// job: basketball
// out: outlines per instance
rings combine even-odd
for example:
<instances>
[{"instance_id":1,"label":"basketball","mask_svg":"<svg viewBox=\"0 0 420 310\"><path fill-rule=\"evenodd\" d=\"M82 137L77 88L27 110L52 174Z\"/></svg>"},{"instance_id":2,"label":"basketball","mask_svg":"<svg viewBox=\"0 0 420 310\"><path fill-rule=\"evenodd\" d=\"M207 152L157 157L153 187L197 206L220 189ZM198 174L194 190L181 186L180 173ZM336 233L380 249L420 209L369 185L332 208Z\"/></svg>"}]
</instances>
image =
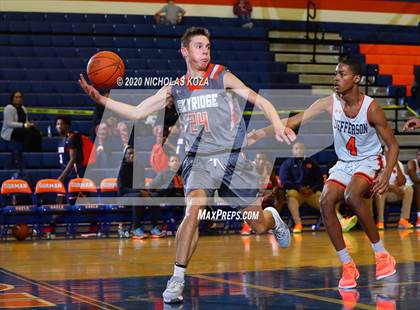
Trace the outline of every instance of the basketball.
<instances>
[{"instance_id":1,"label":"basketball","mask_svg":"<svg viewBox=\"0 0 420 310\"><path fill-rule=\"evenodd\" d=\"M95 88L112 88L116 86L118 78L123 78L125 71L125 67L123 62L121 58L116 54L112 52L108 51L101 51L92 56L89 61L87 67L87 74L90 80Z\"/></svg>"},{"instance_id":2,"label":"basketball","mask_svg":"<svg viewBox=\"0 0 420 310\"><path fill-rule=\"evenodd\" d=\"M17 240L22 241L24 240L29 236L30 232L29 228L27 224L24 224L20 223L22 224L17 224L13 226L12 230L12 234L16 239Z\"/></svg>"}]
</instances>

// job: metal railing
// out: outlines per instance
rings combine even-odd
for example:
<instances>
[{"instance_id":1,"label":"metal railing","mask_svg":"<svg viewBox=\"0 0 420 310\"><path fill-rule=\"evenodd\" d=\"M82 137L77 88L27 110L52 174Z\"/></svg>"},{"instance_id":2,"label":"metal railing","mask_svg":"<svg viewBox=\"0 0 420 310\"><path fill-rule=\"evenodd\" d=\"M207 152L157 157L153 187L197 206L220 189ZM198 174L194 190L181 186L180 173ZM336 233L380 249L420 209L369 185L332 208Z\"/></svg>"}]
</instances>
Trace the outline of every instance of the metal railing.
<instances>
[{"instance_id":1,"label":"metal railing","mask_svg":"<svg viewBox=\"0 0 420 310\"><path fill-rule=\"evenodd\" d=\"M309 0L307 3L307 8L306 27L306 39L309 39L309 35L310 21L315 19L316 17L316 5L313 1Z\"/></svg>"},{"instance_id":2,"label":"metal railing","mask_svg":"<svg viewBox=\"0 0 420 310\"><path fill-rule=\"evenodd\" d=\"M316 9L316 3L311 0L307 1L306 23L306 34L305 36L309 41L310 37L311 28L313 28L312 31L314 34L313 43L312 58L311 62L316 64L316 53L318 41L318 33L321 33L321 40L325 40L325 31L321 29L321 32L318 24L312 22L316 17L317 10ZM314 27L310 26L314 25Z\"/></svg>"}]
</instances>

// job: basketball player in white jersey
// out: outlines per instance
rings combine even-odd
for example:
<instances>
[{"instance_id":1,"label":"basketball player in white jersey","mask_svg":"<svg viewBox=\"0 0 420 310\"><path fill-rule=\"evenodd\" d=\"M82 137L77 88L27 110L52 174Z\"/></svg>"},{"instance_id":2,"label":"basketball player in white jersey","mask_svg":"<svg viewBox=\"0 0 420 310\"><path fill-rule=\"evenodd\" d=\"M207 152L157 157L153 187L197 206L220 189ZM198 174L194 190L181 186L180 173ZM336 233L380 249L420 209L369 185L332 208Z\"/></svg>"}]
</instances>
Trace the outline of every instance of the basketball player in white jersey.
<instances>
[{"instance_id":1,"label":"basketball player in white jersey","mask_svg":"<svg viewBox=\"0 0 420 310\"><path fill-rule=\"evenodd\" d=\"M104 97L80 75L79 83L84 90L93 100L111 110L129 119L142 119L166 106L172 98L183 125L187 156L183 162L182 171L186 196L186 209L184 218L176 234L176 254L174 272L163 295L164 303L174 303L183 301L184 273L197 245L198 237L199 212L207 205L207 198L217 189L221 197L234 198L241 202L238 206L243 211L256 211L260 216L255 220L247 221L256 233L263 233L271 229L281 247L288 247L290 243L290 231L274 208L267 208L263 211L261 207L261 200L257 195L258 191L255 181L257 179L255 167L243 157L240 151L246 140L237 138L239 133L246 139L246 127L240 114L237 118L238 105L231 101L226 92L231 91L261 109L272 124L277 141L290 143L296 137L292 129L284 127L273 105L267 100L248 88L243 82L222 66L210 63L210 35L206 28L192 27L186 30L181 40L181 52L186 62L187 70L183 80L179 83L161 88L156 94L146 99L137 106L133 106ZM203 83L189 83L190 78L203 81Z\"/></svg>"},{"instance_id":2,"label":"basketball player in white jersey","mask_svg":"<svg viewBox=\"0 0 420 310\"><path fill-rule=\"evenodd\" d=\"M354 210L363 228L371 242L376 257L376 279L382 279L395 273L395 260L385 249L380 238L373 218L369 209L364 206L363 197L370 196L373 192L384 193L389 185L389 179L396 162L399 151L399 147L391 129L388 124L384 113L373 99L363 94L358 87L361 77L360 63L346 57L338 63L335 74L334 83L335 94L318 100L306 110L284 121L288 127L295 128L322 113L327 112L331 114L334 137L334 148L339 160L334 167L329 170L330 175L324 187L321 197L321 209L324 222L327 232L343 265L343 273L339 283L339 288L353 288L357 286L356 280L359 276L359 272L349 254L344 242L341 227L335 212L335 204L343 200ZM248 138L248 145L272 133L272 129L270 125L253 133ZM387 149L386 166L383 167L381 154L382 150L379 136L383 140Z\"/></svg>"}]
</instances>

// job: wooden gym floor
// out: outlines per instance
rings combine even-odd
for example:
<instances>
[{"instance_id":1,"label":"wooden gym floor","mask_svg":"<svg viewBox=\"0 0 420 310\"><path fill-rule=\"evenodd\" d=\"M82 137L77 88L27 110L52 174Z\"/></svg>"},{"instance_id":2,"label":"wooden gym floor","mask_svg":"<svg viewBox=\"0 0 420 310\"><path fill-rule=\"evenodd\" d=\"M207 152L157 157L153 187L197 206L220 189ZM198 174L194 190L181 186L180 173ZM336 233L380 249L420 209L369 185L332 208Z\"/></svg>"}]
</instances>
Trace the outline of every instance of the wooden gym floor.
<instances>
[{"instance_id":1,"label":"wooden gym floor","mask_svg":"<svg viewBox=\"0 0 420 310\"><path fill-rule=\"evenodd\" d=\"M198 248L188 269L183 304L169 307L163 304L161 294L173 269L174 249L174 237L168 237L160 240L102 239L4 241L0 243L0 308L61 309L351 309L419 309L417 303L420 299L420 230L407 231L387 230L382 235L385 245L397 260L397 274L387 279L375 281L374 257L368 240L360 230L345 234L346 242L361 273L357 290L339 291L337 285L341 272L340 264L325 232L305 232L300 235L294 235L291 247L287 249L279 249L272 235L242 237L237 235L205 236L200 239Z\"/></svg>"}]
</instances>

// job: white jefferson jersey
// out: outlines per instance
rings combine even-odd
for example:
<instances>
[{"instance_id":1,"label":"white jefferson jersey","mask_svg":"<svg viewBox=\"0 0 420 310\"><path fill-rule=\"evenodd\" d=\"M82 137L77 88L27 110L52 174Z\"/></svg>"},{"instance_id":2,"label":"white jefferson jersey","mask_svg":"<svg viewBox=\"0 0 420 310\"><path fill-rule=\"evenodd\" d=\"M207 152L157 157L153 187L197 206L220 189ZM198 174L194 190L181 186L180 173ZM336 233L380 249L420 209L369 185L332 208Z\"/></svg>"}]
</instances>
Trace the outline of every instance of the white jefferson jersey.
<instances>
[{"instance_id":1,"label":"white jefferson jersey","mask_svg":"<svg viewBox=\"0 0 420 310\"><path fill-rule=\"evenodd\" d=\"M334 149L340 161L356 161L363 160L369 157L374 156L381 155L382 151L381 143L377 135L375 128L369 125L367 114L369 108L374 99L368 96L364 95L363 101L359 111L356 117L352 118L345 115L342 104L337 95L333 94L333 109L332 122L334 138Z\"/></svg>"}]
</instances>

